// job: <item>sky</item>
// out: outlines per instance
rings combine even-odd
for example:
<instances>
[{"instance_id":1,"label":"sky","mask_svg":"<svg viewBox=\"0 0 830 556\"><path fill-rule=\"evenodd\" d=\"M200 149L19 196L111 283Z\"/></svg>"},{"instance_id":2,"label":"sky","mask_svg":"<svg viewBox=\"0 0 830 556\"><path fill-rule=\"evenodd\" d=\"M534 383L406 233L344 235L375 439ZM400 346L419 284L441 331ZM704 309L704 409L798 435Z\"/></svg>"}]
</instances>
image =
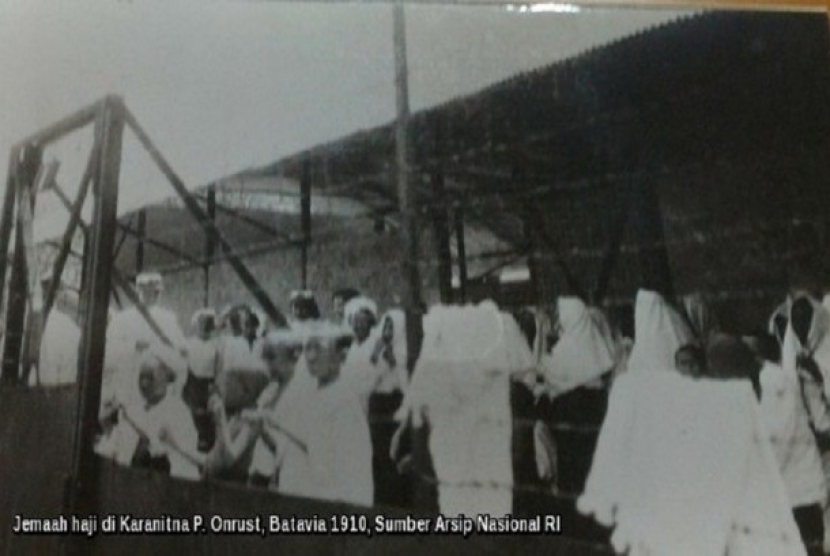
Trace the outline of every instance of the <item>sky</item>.
<instances>
[{"instance_id":1,"label":"sky","mask_svg":"<svg viewBox=\"0 0 830 556\"><path fill-rule=\"evenodd\" d=\"M392 6L384 3L296 3L190 0L0 0L0 171L5 175L9 148L20 139L107 94L119 94L189 188L197 187L247 168L264 165L305 148L390 121L395 114ZM445 6L421 4L405 7L410 104L413 112L477 90L488 85L684 15L672 10L576 9L572 6ZM172 192L129 134L124 141L119 206L120 214L169 196ZM48 148L45 160L59 160L58 183L73 196L91 144L90 130ZM65 222L54 194L39 194L36 212L36 238L54 236Z\"/></svg>"}]
</instances>

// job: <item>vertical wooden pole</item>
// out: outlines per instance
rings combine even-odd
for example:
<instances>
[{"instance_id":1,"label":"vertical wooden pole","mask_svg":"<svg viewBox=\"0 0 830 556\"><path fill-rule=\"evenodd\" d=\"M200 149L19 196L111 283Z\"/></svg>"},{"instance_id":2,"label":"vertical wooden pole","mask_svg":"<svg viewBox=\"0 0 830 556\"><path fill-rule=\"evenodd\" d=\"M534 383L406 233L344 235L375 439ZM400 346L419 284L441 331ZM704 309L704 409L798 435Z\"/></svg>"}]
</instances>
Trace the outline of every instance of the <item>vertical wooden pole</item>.
<instances>
[{"instance_id":1,"label":"vertical wooden pole","mask_svg":"<svg viewBox=\"0 0 830 556\"><path fill-rule=\"evenodd\" d=\"M539 255L538 226L545 224L536 221L535 212L532 208L533 199L528 199L524 201L523 220L523 232L527 248L527 265L530 277L530 284L535 306L543 306L551 301L551 297L549 296L548 285L542 278L545 274L541 271L544 267L544 261L540 261Z\"/></svg>"},{"instance_id":2,"label":"vertical wooden pole","mask_svg":"<svg viewBox=\"0 0 830 556\"><path fill-rule=\"evenodd\" d=\"M311 215L311 164L309 158L303 161L300 185L300 205L302 238L301 251L301 285L302 289L308 288L308 251L311 240L311 230L312 226Z\"/></svg>"},{"instance_id":3,"label":"vertical wooden pole","mask_svg":"<svg viewBox=\"0 0 830 556\"><path fill-rule=\"evenodd\" d=\"M13 148L10 153L7 171L7 179L2 211L2 216L0 220L0 315L4 306L5 298L6 274L8 269L9 251L9 246L13 224L15 211L16 195L15 177L17 173L20 154L18 148Z\"/></svg>"},{"instance_id":4,"label":"vertical wooden pole","mask_svg":"<svg viewBox=\"0 0 830 556\"><path fill-rule=\"evenodd\" d=\"M144 271L145 248L146 226L146 209L142 209L138 211L137 226L137 232L136 237L137 241L136 248L135 270L136 276Z\"/></svg>"},{"instance_id":5,"label":"vertical wooden pole","mask_svg":"<svg viewBox=\"0 0 830 556\"><path fill-rule=\"evenodd\" d=\"M17 384L20 379L20 368L28 300L27 260L25 234L25 223L20 217L20 204L31 202L31 190L34 185L33 181L40 166L42 151L38 146L30 145L22 149L20 163L15 177L12 181L17 191L18 217L15 222L15 246L9 286L9 296L5 327L5 341L4 345L1 383L5 385Z\"/></svg>"},{"instance_id":6,"label":"vertical wooden pole","mask_svg":"<svg viewBox=\"0 0 830 556\"><path fill-rule=\"evenodd\" d=\"M403 245L403 269L404 302L406 319L408 357L407 366L411 375L418 358L423 335L422 324L423 311L421 298L418 259L419 258L416 197L409 178L409 105L404 4L400 0L395 3L393 10L393 32L397 113L395 131L397 186ZM413 438L413 462L417 474L426 473L430 467L427 439L422 428ZM429 483L418 480L413 495L414 507L433 510L434 490Z\"/></svg>"},{"instance_id":7,"label":"vertical wooden pole","mask_svg":"<svg viewBox=\"0 0 830 556\"><path fill-rule=\"evenodd\" d=\"M465 238L464 225L464 209L463 204L459 204L455 207L454 214L454 224L457 248L456 249L457 253L459 276L459 303L466 303L467 299L467 295L466 291L468 275L467 271Z\"/></svg>"},{"instance_id":8,"label":"vertical wooden pole","mask_svg":"<svg viewBox=\"0 0 830 556\"><path fill-rule=\"evenodd\" d=\"M394 37L396 100L397 115L395 129L397 186L403 245L404 302L407 312L407 324L409 348L409 364L411 369L417 357L420 340L420 318L422 310L418 261L419 256L417 218L417 202L415 193L411 186L409 171L409 122L410 118L404 4L399 1L394 4Z\"/></svg>"},{"instance_id":9,"label":"vertical wooden pole","mask_svg":"<svg viewBox=\"0 0 830 556\"><path fill-rule=\"evenodd\" d=\"M112 260L117 221L118 182L120 169L124 120L123 102L118 98L108 97L96 121L96 138L101 146L94 176L94 202L90 238L90 252L84 254L89 279L81 300L84 306L81 341L79 351L79 400L74 442L72 473L73 482L70 489L69 513L95 513L97 505L96 479L97 469L93 445L97 429L105 349L106 327L112 279ZM79 555L89 550L85 542L77 542L70 547Z\"/></svg>"},{"instance_id":10,"label":"vertical wooden pole","mask_svg":"<svg viewBox=\"0 0 830 556\"><path fill-rule=\"evenodd\" d=\"M211 234L206 234L205 253L205 263L203 267L204 279L204 301L203 305L206 307L210 306L210 270L213 259L215 257L216 243L214 238ZM208 189L207 196L207 215L210 220L215 226L217 205L216 204L216 188L215 184L211 184Z\"/></svg>"},{"instance_id":11,"label":"vertical wooden pole","mask_svg":"<svg viewBox=\"0 0 830 556\"><path fill-rule=\"evenodd\" d=\"M673 297L673 288L670 265L664 231L659 200L655 185L652 179L645 177L641 177L633 184L636 201L636 208L635 223L639 247L639 255L643 288L658 292L668 299Z\"/></svg>"},{"instance_id":12,"label":"vertical wooden pole","mask_svg":"<svg viewBox=\"0 0 830 556\"><path fill-rule=\"evenodd\" d=\"M432 207L430 211L432 221L438 264L438 280L441 303L448 304L453 302L452 281L452 258L450 244L450 235L447 199L443 173L432 176Z\"/></svg>"}]
</instances>

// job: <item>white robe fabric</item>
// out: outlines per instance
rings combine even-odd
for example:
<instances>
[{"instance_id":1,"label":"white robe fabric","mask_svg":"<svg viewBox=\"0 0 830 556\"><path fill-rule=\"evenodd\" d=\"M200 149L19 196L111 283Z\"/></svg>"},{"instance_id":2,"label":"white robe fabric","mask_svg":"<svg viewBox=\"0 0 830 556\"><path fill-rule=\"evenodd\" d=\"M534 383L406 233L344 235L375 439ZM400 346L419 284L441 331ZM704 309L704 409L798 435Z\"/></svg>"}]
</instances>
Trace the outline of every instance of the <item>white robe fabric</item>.
<instances>
[{"instance_id":1,"label":"white robe fabric","mask_svg":"<svg viewBox=\"0 0 830 556\"><path fill-rule=\"evenodd\" d=\"M601 523L615 528L611 541L616 551L634 556L659 555L801 555L805 553L773 451L761 420L758 406L749 381L695 380L670 371L644 371L624 374L615 382L585 489L576 506L583 513L593 515Z\"/></svg>"},{"instance_id":2,"label":"white robe fabric","mask_svg":"<svg viewBox=\"0 0 830 556\"><path fill-rule=\"evenodd\" d=\"M113 315L107 330L105 367L111 371L118 372L131 366L138 353L137 344L152 345L162 343L137 308L131 307ZM187 342L174 313L167 309L157 305L148 308L148 312L161 330L171 342L174 350L181 353L186 353ZM174 389L179 390L185 385L187 366L175 369L177 374Z\"/></svg>"},{"instance_id":3,"label":"white robe fabric","mask_svg":"<svg viewBox=\"0 0 830 556\"><path fill-rule=\"evenodd\" d=\"M511 414L509 392L511 374L525 372L534 367L533 356L525 339L512 316L500 312L493 302L488 301L476 306L452 307L434 306L424 318L424 337L422 350L399 416L411 415L415 426L419 426L423 415L427 416L431 428L429 446L438 483L439 505L441 512L446 515L487 513L494 516L511 513L513 477L511 454Z\"/></svg>"},{"instance_id":4,"label":"white robe fabric","mask_svg":"<svg viewBox=\"0 0 830 556\"><path fill-rule=\"evenodd\" d=\"M371 507L374 496L372 469L372 447L368 423L358 396L347 382L338 379L329 385L309 389L306 382L296 383L293 393L290 386L284 395L285 403L281 400L275 408L275 416L282 426L305 444L307 452L286 437L278 443L279 475L279 490L284 493L313 498L344 502Z\"/></svg>"},{"instance_id":5,"label":"white robe fabric","mask_svg":"<svg viewBox=\"0 0 830 556\"><path fill-rule=\"evenodd\" d=\"M762 421L769 436L773 450L777 458L792 507L804 506L818 503L825 504L827 496L821 460L807 412L803 404L798 376L794 373L786 371L778 365L770 362L765 362L760 374L762 396L760 405Z\"/></svg>"},{"instance_id":6,"label":"white robe fabric","mask_svg":"<svg viewBox=\"0 0 830 556\"><path fill-rule=\"evenodd\" d=\"M796 359L801 354L811 355L819 367L824 380L825 395L830 398L830 312L821 304L809 298L813 310L813 318L807 340L807 345L802 345L794 331L788 314L788 325L785 334L781 352L782 366L787 371L796 372Z\"/></svg>"},{"instance_id":7,"label":"white robe fabric","mask_svg":"<svg viewBox=\"0 0 830 556\"><path fill-rule=\"evenodd\" d=\"M365 399L373 392L391 393L397 391L405 391L408 381L405 313L400 310L389 310L372 330L369 336L362 344L352 343L343 366L342 376L353 382L355 387ZM383 332L383 323L387 317L392 319L393 330L392 348L396 365L391 365L380 355L374 363L370 360Z\"/></svg>"},{"instance_id":8,"label":"white robe fabric","mask_svg":"<svg viewBox=\"0 0 830 556\"><path fill-rule=\"evenodd\" d=\"M41 384L46 386L76 383L78 373L78 353L81 335L81 331L73 319L57 309L53 309L50 313L43 334L40 347L39 365L37 378ZM29 375L34 379L36 374Z\"/></svg>"},{"instance_id":9,"label":"white robe fabric","mask_svg":"<svg viewBox=\"0 0 830 556\"><path fill-rule=\"evenodd\" d=\"M788 323L782 347L782 366L787 373L797 374L796 363L799 354L811 355L818 366L823 378L824 396L807 395L804 399L816 427L826 434L828 430L827 424L828 408L827 399L830 399L830 312L821 304L809 298L813 309L813 318L807 340L807 345L802 345L794 331L789 313L787 314ZM825 534L824 549L830 549L830 507L825 506L824 513ZM830 484L830 451L825 451L821 455L826 484ZM792 306L793 299L788 306Z\"/></svg>"},{"instance_id":10,"label":"white robe fabric","mask_svg":"<svg viewBox=\"0 0 830 556\"><path fill-rule=\"evenodd\" d=\"M195 463L183 456L179 449L184 449L193 454L197 453L198 441L198 434L190 410L180 397L168 393L163 400L151 408L146 412L145 431L150 439L150 451L155 455L165 454L170 462L170 475L174 477L192 480L198 480L200 476L199 468ZM162 429L171 438L177 448L172 447L168 442L159 440Z\"/></svg>"},{"instance_id":11,"label":"white robe fabric","mask_svg":"<svg viewBox=\"0 0 830 556\"><path fill-rule=\"evenodd\" d=\"M681 316L658 293L640 289L637 295L635 309L635 332L634 345L627 364L627 370L635 372L646 370L670 370L675 368L675 352L683 345L694 342L694 337Z\"/></svg>"},{"instance_id":12,"label":"white robe fabric","mask_svg":"<svg viewBox=\"0 0 830 556\"><path fill-rule=\"evenodd\" d=\"M615 347L610 328L603 314L598 309L590 309L577 297L561 297L558 301L559 320L563 331L561 337L551 351L550 355L542 357L540 364L547 382L554 396L563 394L593 381L611 370L615 365Z\"/></svg>"},{"instance_id":13,"label":"white robe fabric","mask_svg":"<svg viewBox=\"0 0 830 556\"><path fill-rule=\"evenodd\" d=\"M191 337L187 343L187 353L188 367L195 377L203 379L215 379L219 368L220 360L220 356L219 347L217 341L213 338L206 340L199 337Z\"/></svg>"}]
</instances>

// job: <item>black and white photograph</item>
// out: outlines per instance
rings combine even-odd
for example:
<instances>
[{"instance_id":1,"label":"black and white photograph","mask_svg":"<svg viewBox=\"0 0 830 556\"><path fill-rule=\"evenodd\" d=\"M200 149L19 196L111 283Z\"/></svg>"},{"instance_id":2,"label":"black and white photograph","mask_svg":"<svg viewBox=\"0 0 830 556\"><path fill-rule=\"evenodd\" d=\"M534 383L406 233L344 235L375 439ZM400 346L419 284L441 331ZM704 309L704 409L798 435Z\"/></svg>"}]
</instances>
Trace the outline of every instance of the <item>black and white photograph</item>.
<instances>
[{"instance_id":1,"label":"black and white photograph","mask_svg":"<svg viewBox=\"0 0 830 556\"><path fill-rule=\"evenodd\" d=\"M498 1L0 0L0 302L0 555L353 555L828 556L830 548L830 4L820 1L685 3L502 2Z\"/></svg>"}]
</instances>

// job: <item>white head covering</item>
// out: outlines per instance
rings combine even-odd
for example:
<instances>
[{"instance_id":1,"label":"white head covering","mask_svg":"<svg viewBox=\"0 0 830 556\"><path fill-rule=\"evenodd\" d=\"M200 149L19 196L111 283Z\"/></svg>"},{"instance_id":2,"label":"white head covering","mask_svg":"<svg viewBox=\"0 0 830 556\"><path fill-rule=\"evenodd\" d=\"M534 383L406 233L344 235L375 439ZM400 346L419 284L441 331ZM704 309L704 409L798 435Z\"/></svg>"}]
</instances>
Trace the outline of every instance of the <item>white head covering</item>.
<instances>
[{"instance_id":1,"label":"white head covering","mask_svg":"<svg viewBox=\"0 0 830 556\"><path fill-rule=\"evenodd\" d=\"M683 308L686 314L688 324L692 327L692 332L696 337L704 348L708 344L710 339L718 330L718 325L715 316L704 297L699 292L682 297Z\"/></svg>"},{"instance_id":2,"label":"white head covering","mask_svg":"<svg viewBox=\"0 0 830 556\"><path fill-rule=\"evenodd\" d=\"M635 342L627 366L629 371L655 370L662 371L674 369L674 355L678 348L693 341L694 337L680 315L656 292L645 290L638 290L635 308Z\"/></svg>"},{"instance_id":3,"label":"white head covering","mask_svg":"<svg viewBox=\"0 0 830 556\"><path fill-rule=\"evenodd\" d=\"M369 312L375 317L377 317L378 310L377 305L374 301L367 297L363 296L358 296L348 301L344 307L344 321L350 326L352 326L355 315L361 311L365 310Z\"/></svg>"},{"instance_id":4,"label":"white head covering","mask_svg":"<svg viewBox=\"0 0 830 556\"><path fill-rule=\"evenodd\" d=\"M794 331L789 311L787 315L788 323L782 347L782 367L789 371L796 371L796 359L799 354L805 353L814 357L825 378L825 388L827 388L827 382L830 377L830 312L821 304L809 296L805 296L812 306L813 315L807 340L807 345L802 345Z\"/></svg>"},{"instance_id":5,"label":"white head covering","mask_svg":"<svg viewBox=\"0 0 830 556\"><path fill-rule=\"evenodd\" d=\"M550 356L542 359L543 371L547 380L557 393L569 391L593 380L612 369L615 364L614 354L615 350L609 327L603 314L598 309L589 309L578 297L559 297L558 302L558 310L562 334L559 340L552 350Z\"/></svg>"},{"instance_id":6,"label":"white head covering","mask_svg":"<svg viewBox=\"0 0 830 556\"><path fill-rule=\"evenodd\" d=\"M136 277L136 286L140 287L143 286L154 286L159 290L163 289L163 280L161 274L157 272L143 272Z\"/></svg>"}]
</instances>

